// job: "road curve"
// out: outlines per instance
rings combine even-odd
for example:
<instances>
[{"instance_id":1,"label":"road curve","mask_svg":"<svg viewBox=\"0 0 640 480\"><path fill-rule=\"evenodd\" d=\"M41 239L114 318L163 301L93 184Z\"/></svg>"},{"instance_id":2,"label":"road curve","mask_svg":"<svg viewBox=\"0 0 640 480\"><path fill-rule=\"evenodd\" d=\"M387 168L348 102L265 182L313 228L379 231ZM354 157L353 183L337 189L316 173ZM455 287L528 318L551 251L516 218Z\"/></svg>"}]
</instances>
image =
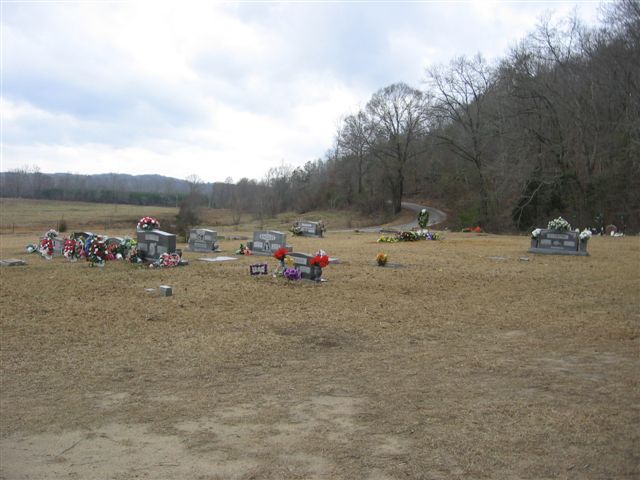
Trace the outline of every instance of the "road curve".
<instances>
[{"instance_id":1,"label":"road curve","mask_svg":"<svg viewBox=\"0 0 640 480\"><path fill-rule=\"evenodd\" d=\"M435 208L408 202L401 202L402 208L413 211L416 215L416 219L409 223L398 225L392 225L383 227L381 226L375 226L355 229L337 230L330 230L336 232L348 232L356 230L363 232L378 232L382 229L393 229L403 231L418 227L417 215L422 209L426 209L429 213L429 219L428 226L434 225L445 221L447 216L444 212Z\"/></svg>"}]
</instances>

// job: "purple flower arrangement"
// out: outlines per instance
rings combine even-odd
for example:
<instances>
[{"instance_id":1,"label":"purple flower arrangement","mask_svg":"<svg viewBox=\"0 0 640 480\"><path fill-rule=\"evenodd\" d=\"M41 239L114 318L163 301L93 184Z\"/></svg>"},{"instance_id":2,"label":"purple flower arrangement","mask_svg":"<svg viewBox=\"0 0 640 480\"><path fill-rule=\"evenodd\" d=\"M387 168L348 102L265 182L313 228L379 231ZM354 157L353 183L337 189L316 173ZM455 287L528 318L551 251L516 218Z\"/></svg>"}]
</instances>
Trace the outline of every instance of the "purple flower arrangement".
<instances>
[{"instance_id":1,"label":"purple flower arrangement","mask_svg":"<svg viewBox=\"0 0 640 480\"><path fill-rule=\"evenodd\" d=\"M285 278L291 281L293 281L300 280L301 276L301 274L299 270L295 268L289 267L284 270L283 274Z\"/></svg>"}]
</instances>

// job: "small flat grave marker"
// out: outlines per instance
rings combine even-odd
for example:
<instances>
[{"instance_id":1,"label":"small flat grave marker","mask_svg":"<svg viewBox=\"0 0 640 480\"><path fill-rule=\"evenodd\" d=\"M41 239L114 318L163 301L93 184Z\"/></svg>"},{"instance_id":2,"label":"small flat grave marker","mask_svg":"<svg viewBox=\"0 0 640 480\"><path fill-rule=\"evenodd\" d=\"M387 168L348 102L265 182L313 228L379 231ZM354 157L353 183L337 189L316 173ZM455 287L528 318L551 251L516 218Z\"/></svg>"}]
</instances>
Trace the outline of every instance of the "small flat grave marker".
<instances>
[{"instance_id":1,"label":"small flat grave marker","mask_svg":"<svg viewBox=\"0 0 640 480\"><path fill-rule=\"evenodd\" d=\"M259 275L267 275L268 273L268 265L266 264L253 264L249 266L249 269L250 275L254 276Z\"/></svg>"},{"instance_id":2,"label":"small flat grave marker","mask_svg":"<svg viewBox=\"0 0 640 480\"><path fill-rule=\"evenodd\" d=\"M0 266L20 266L25 265L28 263L26 261L19 259L8 259L4 260L0 260Z\"/></svg>"},{"instance_id":3,"label":"small flat grave marker","mask_svg":"<svg viewBox=\"0 0 640 480\"><path fill-rule=\"evenodd\" d=\"M221 262L226 261L237 260L237 258L235 257L222 256L218 256L216 257L204 257L198 258L198 260L208 262Z\"/></svg>"}]
</instances>

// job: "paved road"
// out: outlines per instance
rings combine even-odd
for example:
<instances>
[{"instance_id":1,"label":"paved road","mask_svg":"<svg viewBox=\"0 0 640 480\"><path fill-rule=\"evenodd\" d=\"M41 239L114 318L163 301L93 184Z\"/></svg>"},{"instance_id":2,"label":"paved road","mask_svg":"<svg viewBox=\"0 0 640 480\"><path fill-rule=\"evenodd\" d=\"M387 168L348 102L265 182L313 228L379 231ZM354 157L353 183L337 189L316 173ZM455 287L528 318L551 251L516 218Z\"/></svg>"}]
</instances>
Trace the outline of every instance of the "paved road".
<instances>
[{"instance_id":1,"label":"paved road","mask_svg":"<svg viewBox=\"0 0 640 480\"><path fill-rule=\"evenodd\" d=\"M380 226L375 226L356 229L362 232L378 232L382 229L392 229L404 231L406 230L410 230L415 227L418 227L417 217L417 213L424 208L429 212L429 219L428 226L440 223L446 220L447 215L440 210L430 207L408 202L402 202L401 204L402 208L413 211L416 215L416 219L409 223L384 227ZM345 230L331 230L337 232L347 232L357 230L355 229L349 229Z\"/></svg>"}]
</instances>

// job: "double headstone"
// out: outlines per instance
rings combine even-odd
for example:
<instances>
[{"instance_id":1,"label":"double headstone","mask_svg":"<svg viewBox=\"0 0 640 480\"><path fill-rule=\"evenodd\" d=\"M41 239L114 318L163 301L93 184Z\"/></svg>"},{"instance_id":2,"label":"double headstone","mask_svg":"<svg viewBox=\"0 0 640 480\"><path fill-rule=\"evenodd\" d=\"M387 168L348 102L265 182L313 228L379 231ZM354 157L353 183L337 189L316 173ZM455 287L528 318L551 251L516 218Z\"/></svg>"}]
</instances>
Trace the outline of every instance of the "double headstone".
<instances>
[{"instance_id":1,"label":"double headstone","mask_svg":"<svg viewBox=\"0 0 640 480\"><path fill-rule=\"evenodd\" d=\"M138 230L137 232L137 243L138 255L145 260L157 260L164 253L176 253L176 235L159 230Z\"/></svg>"},{"instance_id":2,"label":"double headstone","mask_svg":"<svg viewBox=\"0 0 640 480\"><path fill-rule=\"evenodd\" d=\"M530 253L570 255L579 255L584 256L588 255L586 247L587 242L580 239L578 232L542 229L537 238L531 238L531 244Z\"/></svg>"},{"instance_id":3,"label":"double headstone","mask_svg":"<svg viewBox=\"0 0 640 480\"><path fill-rule=\"evenodd\" d=\"M193 229L189 231L188 244L188 248L190 251L201 252L209 252L217 250L217 231L206 229Z\"/></svg>"},{"instance_id":4,"label":"double headstone","mask_svg":"<svg viewBox=\"0 0 640 480\"><path fill-rule=\"evenodd\" d=\"M287 256L292 258L294 263L294 267L298 269L301 274L301 278L304 278L314 280L318 280L323 272L319 266L314 266L310 265L310 261L313 257L312 255L304 253L298 252L292 252L287 254Z\"/></svg>"},{"instance_id":5,"label":"double headstone","mask_svg":"<svg viewBox=\"0 0 640 480\"><path fill-rule=\"evenodd\" d=\"M317 222L302 220L295 222L293 227L295 231L300 232L297 234L304 236L319 237L323 236L324 227L321 222Z\"/></svg>"},{"instance_id":6,"label":"double headstone","mask_svg":"<svg viewBox=\"0 0 640 480\"><path fill-rule=\"evenodd\" d=\"M248 247L253 254L262 255L273 255L279 248L283 247L292 252L292 247L286 244L286 234L278 231L257 231L253 233L253 241L248 241Z\"/></svg>"}]
</instances>

